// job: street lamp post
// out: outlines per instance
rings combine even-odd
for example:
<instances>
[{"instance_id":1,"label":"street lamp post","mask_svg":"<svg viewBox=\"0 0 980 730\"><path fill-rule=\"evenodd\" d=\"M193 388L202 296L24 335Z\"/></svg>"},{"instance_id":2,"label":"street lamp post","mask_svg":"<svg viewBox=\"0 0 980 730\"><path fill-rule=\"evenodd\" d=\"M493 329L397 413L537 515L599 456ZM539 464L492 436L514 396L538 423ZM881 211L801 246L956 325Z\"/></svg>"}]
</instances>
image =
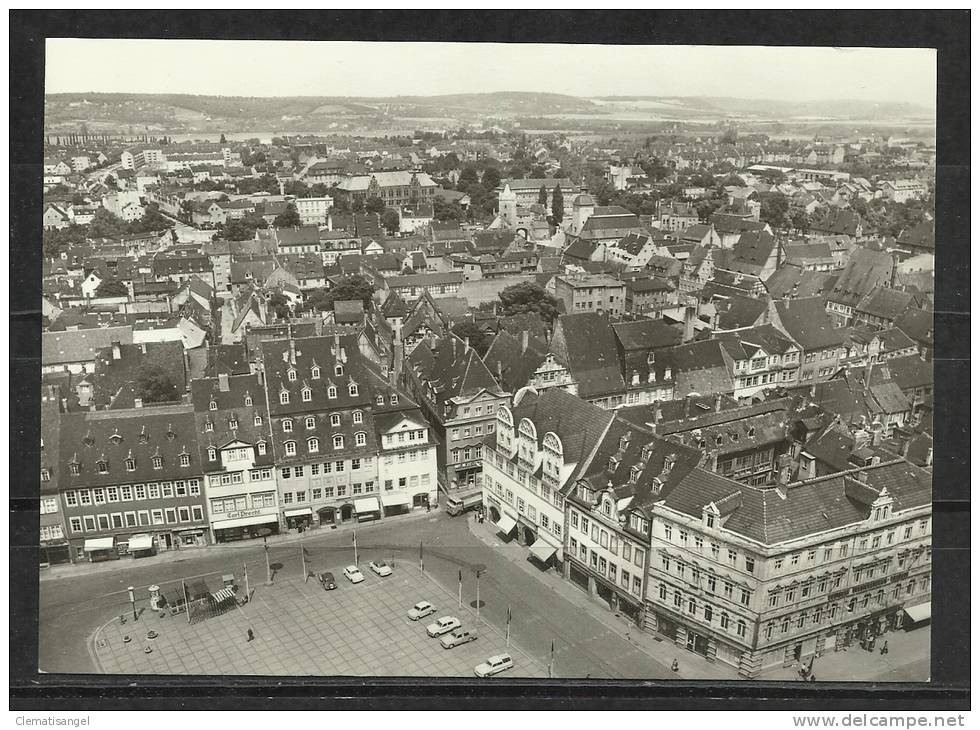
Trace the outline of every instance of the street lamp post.
<instances>
[{"instance_id":1,"label":"street lamp post","mask_svg":"<svg viewBox=\"0 0 980 730\"><path fill-rule=\"evenodd\" d=\"M133 616L133 620L136 621L138 620L138 615L136 610L135 599L135 590L133 586L130 586L127 588L132 608Z\"/></svg>"},{"instance_id":2,"label":"street lamp post","mask_svg":"<svg viewBox=\"0 0 980 730\"><path fill-rule=\"evenodd\" d=\"M266 585L268 586L272 584L271 567L269 557L269 550L267 542L267 538L263 536L264 549L265 555L265 559L267 568L267 572Z\"/></svg>"},{"instance_id":3,"label":"street lamp post","mask_svg":"<svg viewBox=\"0 0 980 730\"><path fill-rule=\"evenodd\" d=\"M476 607L477 619L480 615L480 608L481 604L480 599L480 574L486 570L476 569Z\"/></svg>"}]
</instances>

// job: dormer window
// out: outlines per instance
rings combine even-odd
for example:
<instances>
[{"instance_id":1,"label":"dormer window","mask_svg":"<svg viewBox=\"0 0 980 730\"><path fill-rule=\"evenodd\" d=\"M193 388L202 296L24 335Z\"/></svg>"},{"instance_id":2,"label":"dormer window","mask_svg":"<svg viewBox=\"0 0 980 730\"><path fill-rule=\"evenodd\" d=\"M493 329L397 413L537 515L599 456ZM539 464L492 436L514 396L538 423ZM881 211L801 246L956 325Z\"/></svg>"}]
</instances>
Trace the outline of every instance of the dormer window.
<instances>
[{"instance_id":1,"label":"dormer window","mask_svg":"<svg viewBox=\"0 0 980 730\"><path fill-rule=\"evenodd\" d=\"M381 406L385 404L384 396L379 394L376 398L376 405Z\"/></svg>"},{"instance_id":2,"label":"dormer window","mask_svg":"<svg viewBox=\"0 0 980 730\"><path fill-rule=\"evenodd\" d=\"M619 460L614 457L610 457L608 461L607 467L609 471L617 471L619 464Z\"/></svg>"},{"instance_id":3,"label":"dormer window","mask_svg":"<svg viewBox=\"0 0 980 730\"><path fill-rule=\"evenodd\" d=\"M652 452L652 447L649 443L642 448L641 455L641 459L643 462L647 462Z\"/></svg>"},{"instance_id":4,"label":"dormer window","mask_svg":"<svg viewBox=\"0 0 980 730\"><path fill-rule=\"evenodd\" d=\"M312 398L312 392L310 388L304 387L301 392L301 397L303 402L310 402Z\"/></svg>"},{"instance_id":5,"label":"dormer window","mask_svg":"<svg viewBox=\"0 0 980 730\"><path fill-rule=\"evenodd\" d=\"M141 432L138 437L138 439L139 443L143 444L148 443L149 439L149 435L144 432Z\"/></svg>"},{"instance_id":6,"label":"dormer window","mask_svg":"<svg viewBox=\"0 0 980 730\"><path fill-rule=\"evenodd\" d=\"M266 455L266 441L259 441L257 444L257 450L259 455Z\"/></svg>"},{"instance_id":7,"label":"dormer window","mask_svg":"<svg viewBox=\"0 0 980 730\"><path fill-rule=\"evenodd\" d=\"M214 428L214 426L213 422L209 420L205 422L204 427L205 432L213 432Z\"/></svg>"},{"instance_id":8,"label":"dormer window","mask_svg":"<svg viewBox=\"0 0 980 730\"><path fill-rule=\"evenodd\" d=\"M344 370L343 365L339 364L338 363L335 367L335 375L337 376L341 376L344 374Z\"/></svg>"},{"instance_id":9,"label":"dormer window","mask_svg":"<svg viewBox=\"0 0 980 730\"><path fill-rule=\"evenodd\" d=\"M108 462L103 459L101 459L96 462L97 472L101 474L106 474L109 470L108 466Z\"/></svg>"},{"instance_id":10,"label":"dormer window","mask_svg":"<svg viewBox=\"0 0 980 730\"><path fill-rule=\"evenodd\" d=\"M319 451L319 439L315 437L307 439L307 445L309 453L315 453Z\"/></svg>"},{"instance_id":11,"label":"dormer window","mask_svg":"<svg viewBox=\"0 0 980 730\"><path fill-rule=\"evenodd\" d=\"M357 432L355 435L355 444L358 446L362 446L366 445L366 434L363 432Z\"/></svg>"},{"instance_id":12,"label":"dormer window","mask_svg":"<svg viewBox=\"0 0 980 730\"><path fill-rule=\"evenodd\" d=\"M244 403L246 407L249 407L253 405L253 401L250 395L246 395L244 399Z\"/></svg>"},{"instance_id":13,"label":"dormer window","mask_svg":"<svg viewBox=\"0 0 980 730\"><path fill-rule=\"evenodd\" d=\"M176 436L176 434L170 426L168 424L167 440L171 441L175 440Z\"/></svg>"},{"instance_id":14,"label":"dormer window","mask_svg":"<svg viewBox=\"0 0 980 730\"><path fill-rule=\"evenodd\" d=\"M71 475L76 476L80 475L80 464L76 462L69 463L69 468Z\"/></svg>"},{"instance_id":15,"label":"dormer window","mask_svg":"<svg viewBox=\"0 0 980 730\"><path fill-rule=\"evenodd\" d=\"M291 419L286 419L282 421L282 426L283 432L288 433L292 432L293 428L293 423Z\"/></svg>"},{"instance_id":16,"label":"dormer window","mask_svg":"<svg viewBox=\"0 0 980 730\"><path fill-rule=\"evenodd\" d=\"M123 441L122 436L117 433L113 433L113 434L109 439L113 445L117 445Z\"/></svg>"},{"instance_id":17,"label":"dormer window","mask_svg":"<svg viewBox=\"0 0 980 730\"><path fill-rule=\"evenodd\" d=\"M334 386L330 386L327 391L328 399L337 399L337 388Z\"/></svg>"},{"instance_id":18,"label":"dormer window","mask_svg":"<svg viewBox=\"0 0 980 730\"><path fill-rule=\"evenodd\" d=\"M716 436L715 441L715 442L717 446L721 446L723 443L723 438L720 434Z\"/></svg>"},{"instance_id":19,"label":"dormer window","mask_svg":"<svg viewBox=\"0 0 980 730\"><path fill-rule=\"evenodd\" d=\"M397 405L399 401L398 400L398 395L396 394L392 394L389 399L391 405Z\"/></svg>"},{"instance_id":20,"label":"dormer window","mask_svg":"<svg viewBox=\"0 0 980 730\"><path fill-rule=\"evenodd\" d=\"M253 424L256 426L261 426L263 422L263 419L261 415L257 414L256 414L253 420Z\"/></svg>"},{"instance_id":21,"label":"dormer window","mask_svg":"<svg viewBox=\"0 0 980 730\"><path fill-rule=\"evenodd\" d=\"M237 430L239 426L238 420L235 418L233 418L229 420L229 429L232 430Z\"/></svg>"},{"instance_id":22,"label":"dormer window","mask_svg":"<svg viewBox=\"0 0 980 730\"><path fill-rule=\"evenodd\" d=\"M215 461L217 457L217 450L213 447L209 447L207 451L209 461Z\"/></svg>"},{"instance_id":23,"label":"dormer window","mask_svg":"<svg viewBox=\"0 0 980 730\"><path fill-rule=\"evenodd\" d=\"M348 388L349 394L351 396L357 396L359 391L358 392L358 387L356 383L351 383Z\"/></svg>"},{"instance_id":24,"label":"dormer window","mask_svg":"<svg viewBox=\"0 0 980 730\"><path fill-rule=\"evenodd\" d=\"M755 434L755 428L750 426L747 432L748 437L752 438Z\"/></svg>"},{"instance_id":25,"label":"dormer window","mask_svg":"<svg viewBox=\"0 0 980 730\"><path fill-rule=\"evenodd\" d=\"M212 399L209 403L209 410L213 411L217 410L218 406L216 401Z\"/></svg>"},{"instance_id":26,"label":"dormer window","mask_svg":"<svg viewBox=\"0 0 980 730\"><path fill-rule=\"evenodd\" d=\"M134 459L130 457L125 460L125 466L126 470L131 472L136 470L136 463Z\"/></svg>"},{"instance_id":27,"label":"dormer window","mask_svg":"<svg viewBox=\"0 0 980 730\"><path fill-rule=\"evenodd\" d=\"M354 411L352 415L353 419L353 423L358 424L362 423L363 419L363 412L359 411Z\"/></svg>"},{"instance_id":28,"label":"dormer window","mask_svg":"<svg viewBox=\"0 0 980 730\"><path fill-rule=\"evenodd\" d=\"M637 483L641 471L638 466L632 466L630 472L630 483Z\"/></svg>"},{"instance_id":29,"label":"dormer window","mask_svg":"<svg viewBox=\"0 0 980 730\"><path fill-rule=\"evenodd\" d=\"M737 432L733 432L731 435L731 441L734 442L738 442L739 438L739 434Z\"/></svg>"},{"instance_id":30,"label":"dormer window","mask_svg":"<svg viewBox=\"0 0 980 730\"><path fill-rule=\"evenodd\" d=\"M320 374L321 372L319 366L313 366L311 369L311 378L315 380L320 379Z\"/></svg>"},{"instance_id":31,"label":"dormer window","mask_svg":"<svg viewBox=\"0 0 980 730\"><path fill-rule=\"evenodd\" d=\"M296 382L297 374L295 369L290 368L287 372L287 379L291 382Z\"/></svg>"},{"instance_id":32,"label":"dormer window","mask_svg":"<svg viewBox=\"0 0 980 730\"><path fill-rule=\"evenodd\" d=\"M161 456L152 456L152 465L154 469L162 469L163 465L163 460Z\"/></svg>"},{"instance_id":33,"label":"dormer window","mask_svg":"<svg viewBox=\"0 0 980 730\"><path fill-rule=\"evenodd\" d=\"M89 433L84 437L83 442L85 446L90 447L94 446L94 440Z\"/></svg>"},{"instance_id":34,"label":"dormer window","mask_svg":"<svg viewBox=\"0 0 980 730\"><path fill-rule=\"evenodd\" d=\"M284 390L280 392L280 404L284 405L289 403L289 392Z\"/></svg>"},{"instance_id":35,"label":"dormer window","mask_svg":"<svg viewBox=\"0 0 980 730\"><path fill-rule=\"evenodd\" d=\"M179 463L181 467L190 467L190 455L184 453L179 456Z\"/></svg>"}]
</instances>

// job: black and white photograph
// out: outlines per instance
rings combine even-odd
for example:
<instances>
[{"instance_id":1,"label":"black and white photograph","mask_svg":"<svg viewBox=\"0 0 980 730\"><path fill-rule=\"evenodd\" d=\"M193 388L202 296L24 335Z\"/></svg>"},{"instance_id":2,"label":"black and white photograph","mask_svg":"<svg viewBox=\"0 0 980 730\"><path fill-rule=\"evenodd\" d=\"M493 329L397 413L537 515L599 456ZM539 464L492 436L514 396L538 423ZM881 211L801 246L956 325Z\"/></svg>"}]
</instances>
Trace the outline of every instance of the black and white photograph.
<instances>
[{"instance_id":1,"label":"black and white photograph","mask_svg":"<svg viewBox=\"0 0 980 730\"><path fill-rule=\"evenodd\" d=\"M487 687L513 680L781 685L928 683L933 677L933 469L945 444L934 445L937 269L937 192L937 50L927 47L751 45L143 38L47 37L43 42L43 191L31 216L40 271L39 394L39 431L19 446L39 454L39 472L20 476L37 509L37 674L94 678L461 679Z\"/></svg>"}]
</instances>

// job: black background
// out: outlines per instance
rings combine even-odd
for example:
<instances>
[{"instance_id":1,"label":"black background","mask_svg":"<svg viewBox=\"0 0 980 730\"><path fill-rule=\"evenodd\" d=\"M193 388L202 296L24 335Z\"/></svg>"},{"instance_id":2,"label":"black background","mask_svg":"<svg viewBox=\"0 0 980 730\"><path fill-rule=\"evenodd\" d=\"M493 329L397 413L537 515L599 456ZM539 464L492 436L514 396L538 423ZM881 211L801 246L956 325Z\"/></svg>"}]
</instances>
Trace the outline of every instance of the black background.
<instances>
[{"instance_id":1,"label":"black background","mask_svg":"<svg viewBox=\"0 0 980 730\"><path fill-rule=\"evenodd\" d=\"M970 15L968 11L491 11L139 11L10 11L10 540L10 710L210 709L622 709L941 710L969 708L970 625L969 484L969 305ZM37 675L38 533L37 475L39 471L40 316L44 45L46 37L73 37L408 41L915 47L938 48L937 227L935 402L932 663L930 684L769 684L762 682L513 681L497 678L491 685L462 680L176 677ZM79 65L79 76L97 77L99 69ZM731 73L752 74L751 68L733 68Z\"/></svg>"}]
</instances>

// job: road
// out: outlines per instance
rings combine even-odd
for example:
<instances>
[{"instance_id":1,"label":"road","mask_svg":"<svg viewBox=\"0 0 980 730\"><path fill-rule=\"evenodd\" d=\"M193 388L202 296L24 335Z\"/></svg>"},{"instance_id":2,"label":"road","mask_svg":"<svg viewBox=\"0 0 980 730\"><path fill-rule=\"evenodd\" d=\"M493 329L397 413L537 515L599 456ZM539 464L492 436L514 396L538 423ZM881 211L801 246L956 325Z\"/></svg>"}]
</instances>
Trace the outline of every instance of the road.
<instances>
[{"instance_id":1,"label":"road","mask_svg":"<svg viewBox=\"0 0 980 730\"><path fill-rule=\"evenodd\" d=\"M483 571L480 580L481 616L503 630L509 606L512 613L512 639L523 649L546 665L554 640L556 675L566 677L671 678L668 656L659 662L627 641L621 632L615 631L473 536L464 519L453 519L438 511L433 516L360 527L357 531L359 560L362 566L375 557L395 558L396 570L417 569L421 540L425 570L455 596L460 570L463 575L464 601L475 601L477 567ZM77 672L94 671L87 642L98 626L129 608L127 585L136 586L138 596L146 596L146 586L210 574L216 583L221 573L234 572L241 578L242 562L246 562L253 587L262 582L266 563L261 543L250 542L182 557L176 561L139 564L78 576L67 575L40 582L39 667L46 672ZM352 533L324 531L305 539L311 570L332 570L338 577L343 566L353 562ZM277 575L302 576L299 542L270 546L270 560Z\"/></svg>"},{"instance_id":2,"label":"road","mask_svg":"<svg viewBox=\"0 0 980 730\"><path fill-rule=\"evenodd\" d=\"M213 230L202 230L189 225L160 210L161 215L172 223L179 243L194 243L207 242L211 241L215 233Z\"/></svg>"}]
</instances>

